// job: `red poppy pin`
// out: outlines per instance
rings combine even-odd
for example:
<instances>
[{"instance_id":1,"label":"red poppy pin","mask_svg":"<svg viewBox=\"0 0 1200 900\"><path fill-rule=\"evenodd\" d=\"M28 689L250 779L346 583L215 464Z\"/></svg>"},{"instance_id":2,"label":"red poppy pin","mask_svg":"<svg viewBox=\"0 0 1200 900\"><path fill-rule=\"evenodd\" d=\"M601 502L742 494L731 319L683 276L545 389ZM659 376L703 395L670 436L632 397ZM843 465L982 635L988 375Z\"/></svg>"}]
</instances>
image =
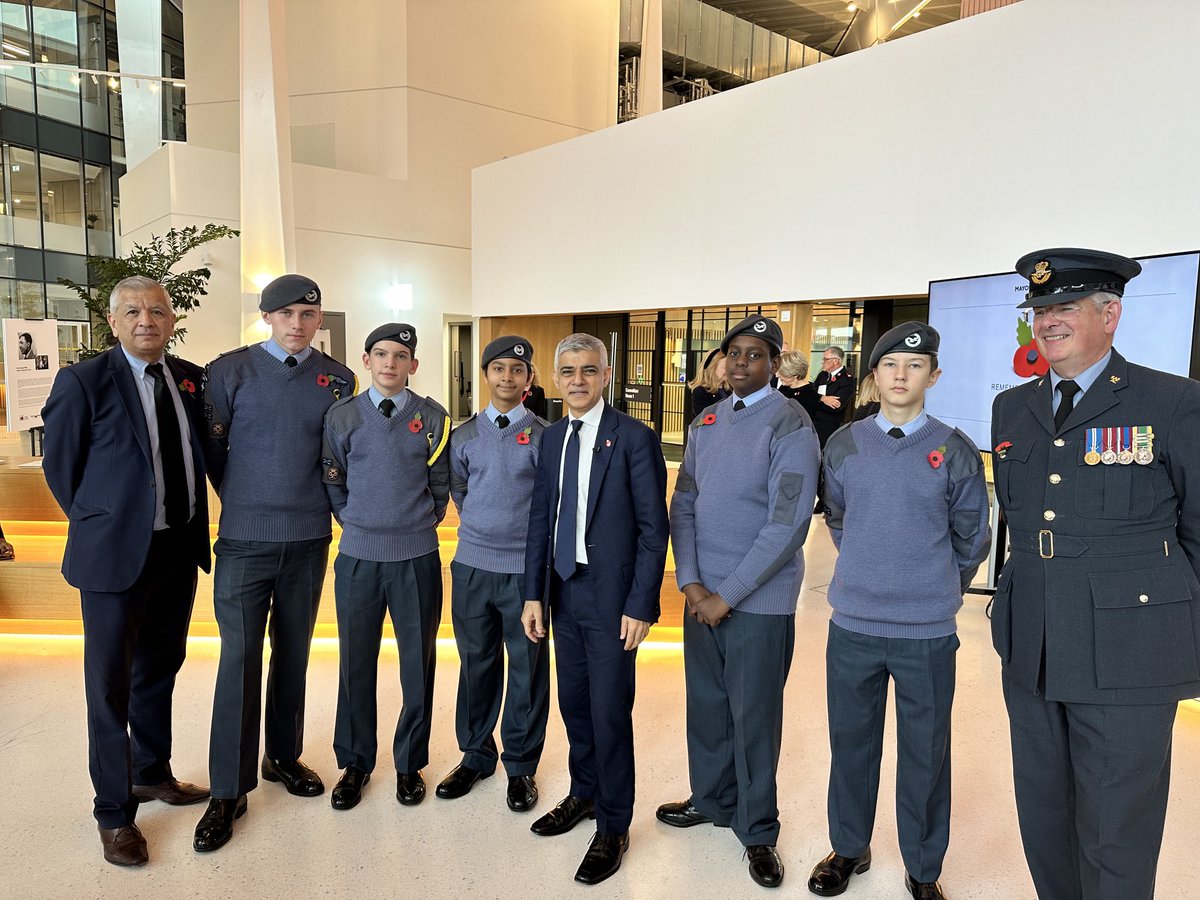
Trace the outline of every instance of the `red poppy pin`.
<instances>
[{"instance_id":1,"label":"red poppy pin","mask_svg":"<svg viewBox=\"0 0 1200 900\"><path fill-rule=\"evenodd\" d=\"M529 444L532 431L532 427L528 427L516 435L516 442L521 445L525 445Z\"/></svg>"},{"instance_id":2,"label":"red poppy pin","mask_svg":"<svg viewBox=\"0 0 1200 900\"><path fill-rule=\"evenodd\" d=\"M1003 441L994 448L994 451L1000 459L1004 459L1008 450L1014 445L1009 441Z\"/></svg>"},{"instance_id":3,"label":"red poppy pin","mask_svg":"<svg viewBox=\"0 0 1200 900\"><path fill-rule=\"evenodd\" d=\"M195 394L196 390L196 385L190 379L184 379L178 386L181 391L184 391L190 394Z\"/></svg>"},{"instance_id":4,"label":"red poppy pin","mask_svg":"<svg viewBox=\"0 0 1200 900\"><path fill-rule=\"evenodd\" d=\"M713 425L717 420L717 416L713 413L709 413L704 416L701 423L703 425Z\"/></svg>"},{"instance_id":5,"label":"red poppy pin","mask_svg":"<svg viewBox=\"0 0 1200 900\"><path fill-rule=\"evenodd\" d=\"M936 469L940 467L944 460L947 447L942 445L929 453L927 459L932 468Z\"/></svg>"},{"instance_id":6,"label":"red poppy pin","mask_svg":"<svg viewBox=\"0 0 1200 900\"><path fill-rule=\"evenodd\" d=\"M321 373L316 376L316 382L318 386L324 387L328 387L330 384L330 379L327 374Z\"/></svg>"},{"instance_id":7,"label":"red poppy pin","mask_svg":"<svg viewBox=\"0 0 1200 900\"><path fill-rule=\"evenodd\" d=\"M420 412L417 412L412 419L408 424L409 431L415 434L420 432L422 428L422 417Z\"/></svg>"}]
</instances>

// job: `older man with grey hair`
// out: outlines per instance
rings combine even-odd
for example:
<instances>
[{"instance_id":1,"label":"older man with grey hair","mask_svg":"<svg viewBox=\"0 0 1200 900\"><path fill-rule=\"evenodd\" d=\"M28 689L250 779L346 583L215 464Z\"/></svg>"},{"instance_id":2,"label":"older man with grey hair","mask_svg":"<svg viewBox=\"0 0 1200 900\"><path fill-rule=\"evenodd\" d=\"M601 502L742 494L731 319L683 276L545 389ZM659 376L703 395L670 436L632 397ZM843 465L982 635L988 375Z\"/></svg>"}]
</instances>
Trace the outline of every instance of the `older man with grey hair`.
<instances>
[{"instance_id":1,"label":"older man with grey hair","mask_svg":"<svg viewBox=\"0 0 1200 900\"><path fill-rule=\"evenodd\" d=\"M135 277L118 282L111 294L108 319L118 346L59 372L42 415L45 426L44 474L50 489L70 522L61 572L69 583L80 590L84 635L84 677L94 809L107 862L132 867L148 862L146 842L134 821L139 802L158 800L178 806L206 799L208 790L176 780L171 770L173 685L184 658L198 569L210 567L200 395L201 368L164 352L174 330L175 317L167 291L154 279Z\"/></svg>"}]
</instances>

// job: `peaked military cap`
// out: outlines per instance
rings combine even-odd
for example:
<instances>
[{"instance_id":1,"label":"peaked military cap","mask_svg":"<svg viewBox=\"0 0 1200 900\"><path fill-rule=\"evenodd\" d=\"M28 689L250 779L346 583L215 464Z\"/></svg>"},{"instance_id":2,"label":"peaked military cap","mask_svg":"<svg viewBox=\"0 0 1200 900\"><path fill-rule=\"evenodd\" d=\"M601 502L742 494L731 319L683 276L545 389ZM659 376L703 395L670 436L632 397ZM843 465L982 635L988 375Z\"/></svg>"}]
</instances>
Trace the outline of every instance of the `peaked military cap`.
<instances>
[{"instance_id":1,"label":"peaked military cap","mask_svg":"<svg viewBox=\"0 0 1200 900\"><path fill-rule=\"evenodd\" d=\"M928 355L932 356L937 354L940 341L940 336L936 329L925 323L910 321L894 327L880 336L871 354L868 368L872 370L876 368L882 357L890 353L902 352Z\"/></svg>"},{"instance_id":2,"label":"peaked military cap","mask_svg":"<svg viewBox=\"0 0 1200 900\"><path fill-rule=\"evenodd\" d=\"M386 340L397 342L404 345L415 355L417 344L417 336L416 329L411 325L404 323L387 323L376 328L367 336L364 346L364 352L369 353L377 342Z\"/></svg>"},{"instance_id":3,"label":"peaked military cap","mask_svg":"<svg viewBox=\"0 0 1200 900\"><path fill-rule=\"evenodd\" d=\"M321 305L321 291L315 281L299 274L287 274L279 277L270 282L261 292L259 307L262 312L272 312L293 304L314 305Z\"/></svg>"},{"instance_id":4,"label":"peaked military cap","mask_svg":"<svg viewBox=\"0 0 1200 900\"><path fill-rule=\"evenodd\" d=\"M498 337L487 344L482 353L481 368L486 369L495 359L515 359L528 363L532 361L534 350L533 345L524 337L517 335L507 335Z\"/></svg>"},{"instance_id":5,"label":"peaked military cap","mask_svg":"<svg viewBox=\"0 0 1200 900\"><path fill-rule=\"evenodd\" d=\"M1141 265L1133 259L1107 252L1074 248L1057 248L1034 252L1021 257L1015 265L1016 271L1029 281L1029 290L1025 300L1017 308L1039 307L1069 302L1102 291L1122 296L1126 283L1141 273Z\"/></svg>"},{"instance_id":6,"label":"peaked military cap","mask_svg":"<svg viewBox=\"0 0 1200 900\"><path fill-rule=\"evenodd\" d=\"M739 335L746 334L763 340L773 347L776 354L781 353L784 341L782 331L776 322L756 313L747 317L739 323L731 328L722 341L719 349L723 352L728 352L728 347L732 340Z\"/></svg>"}]
</instances>

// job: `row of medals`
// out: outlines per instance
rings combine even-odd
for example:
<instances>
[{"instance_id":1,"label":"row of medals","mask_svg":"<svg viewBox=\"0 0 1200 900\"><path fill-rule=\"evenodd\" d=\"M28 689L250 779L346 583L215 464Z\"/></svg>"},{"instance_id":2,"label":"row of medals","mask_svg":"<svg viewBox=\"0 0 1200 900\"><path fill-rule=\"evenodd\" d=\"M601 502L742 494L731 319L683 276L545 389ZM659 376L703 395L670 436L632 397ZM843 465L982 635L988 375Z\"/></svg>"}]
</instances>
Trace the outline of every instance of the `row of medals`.
<instances>
[{"instance_id":1,"label":"row of medals","mask_svg":"<svg viewBox=\"0 0 1200 900\"><path fill-rule=\"evenodd\" d=\"M1135 462L1141 465L1150 465L1153 461L1153 430L1151 426L1104 427L1088 429L1086 439L1087 450L1084 457L1085 463L1089 465L1111 465L1116 464L1127 465Z\"/></svg>"}]
</instances>

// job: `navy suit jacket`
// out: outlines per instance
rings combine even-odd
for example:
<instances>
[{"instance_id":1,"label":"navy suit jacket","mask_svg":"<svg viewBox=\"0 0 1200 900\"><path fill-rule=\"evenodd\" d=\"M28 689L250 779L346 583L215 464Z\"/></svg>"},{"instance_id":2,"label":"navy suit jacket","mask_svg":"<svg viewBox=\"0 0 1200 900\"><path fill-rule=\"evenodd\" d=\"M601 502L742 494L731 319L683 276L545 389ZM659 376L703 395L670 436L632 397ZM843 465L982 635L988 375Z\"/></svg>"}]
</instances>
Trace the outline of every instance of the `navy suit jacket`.
<instances>
[{"instance_id":1,"label":"navy suit jacket","mask_svg":"<svg viewBox=\"0 0 1200 900\"><path fill-rule=\"evenodd\" d=\"M45 430L43 471L51 491L68 518L70 527L61 571L69 584L81 590L108 592L127 591L141 574L149 551L156 509L153 462L146 419L131 368L120 346L59 371L42 414ZM180 562L210 570L207 498L202 443L201 367L169 355L165 363L177 385L189 423L196 490L194 518L188 526L189 556Z\"/></svg>"},{"instance_id":2,"label":"navy suit jacket","mask_svg":"<svg viewBox=\"0 0 1200 900\"><path fill-rule=\"evenodd\" d=\"M580 447L581 453L591 455L585 537L589 566L598 586L596 600L601 612L618 623L622 615L653 623L659 619L661 590L669 531L666 503L666 467L656 434L641 422L606 405L594 447ZM548 601L559 490L559 467L570 417L566 415L543 432L533 494L526 552L524 595L526 599Z\"/></svg>"}]
</instances>

